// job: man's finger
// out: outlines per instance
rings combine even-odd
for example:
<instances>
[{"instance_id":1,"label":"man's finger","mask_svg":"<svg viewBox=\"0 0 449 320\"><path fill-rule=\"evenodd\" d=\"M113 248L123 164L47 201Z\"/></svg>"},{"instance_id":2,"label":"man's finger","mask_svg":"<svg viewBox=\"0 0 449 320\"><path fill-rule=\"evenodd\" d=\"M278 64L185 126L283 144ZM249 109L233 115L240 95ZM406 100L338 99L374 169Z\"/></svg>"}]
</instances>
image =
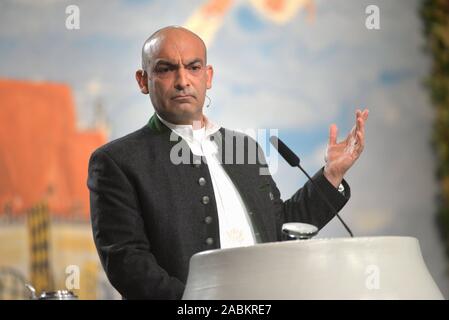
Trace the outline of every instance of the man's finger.
<instances>
[{"instance_id":1,"label":"man's finger","mask_svg":"<svg viewBox=\"0 0 449 320\"><path fill-rule=\"evenodd\" d=\"M366 109L361 113L361 115L360 119L361 118L360 130L364 135L365 133L365 122L368 118L369 111L370 110Z\"/></svg>"},{"instance_id":2,"label":"man's finger","mask_svg":"<svg viewBox=\"0 0 449 320\"><path fill-rule=\"evenodd\" d=\"M363 132L359 131L357 134L357 143L362 146L364 145L364 136Z\"/></svg>"},{"instance_id":3,"label":"man's finger","mask_svg":"<svg viewBox=\"0 0 449 320\"><path fill-rule=\"evenodd\" d=\"M363 119L366 121L368 119L369 111L368 109L365 109L362 114Z\"/></svg>"},{"instance_id":4,"label":"man's finger","mask_svg":"<svg viewBox=\"0 0 449 320\"><path fill-rule=\"evenodd\" d=\"M357 128L358 128L357 132L362 132L364 135L365 129L365 122L363 118L361 116L357 121Z\"/></svg>"},{"instance_id":5,"label":"man's finger","mask_svg":"<svg viewBox=\"0 0 449 320\"><path fill-rule=\"evenodd\" d=\"M360 124L359 119L364 119L364 115L365 109L363 112L359 109L357 109L356 114L356 131L358 131L362 128L360 128Z\"/></svg>"},{"instance_id":6,"label":"man's finger","mask_svg":"<svg viewBox=\"0 0 449 320\"><path fill-rule=\"evenodd\" d=\"M365 143L364 140L364 134L363 136L362 132L358 132L357 136L358 148L358 152L361 153L363 151Z\"/></svg>"},{"instance_id":7,"label":"man's finger","mask_svg":"<svg viewBox=\"0 0 449 320\"><path fill-rule=\"evenodd\" d=\"M329 135L329 146L336 144L337 137L338 131L337 125L333 124L330 126Z\"/></svg>"}]
</instances>

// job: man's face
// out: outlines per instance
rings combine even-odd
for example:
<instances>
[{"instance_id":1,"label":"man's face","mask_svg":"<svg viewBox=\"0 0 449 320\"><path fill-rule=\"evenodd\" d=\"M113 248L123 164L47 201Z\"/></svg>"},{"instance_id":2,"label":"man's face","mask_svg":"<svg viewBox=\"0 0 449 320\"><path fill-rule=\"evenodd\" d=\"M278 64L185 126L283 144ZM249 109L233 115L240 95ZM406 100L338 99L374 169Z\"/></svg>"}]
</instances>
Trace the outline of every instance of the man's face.
<instances>
[{"instance_id":1,"label":"man's face","mask_svg":"<svg viewBox=\"0 0 449 320\"><path fill-rule=\"evenodd\" d=\"M202 117L202 110L205 98L206 90L211 87L212 75L212 66L206 66L205 55L205 49L201 41L193 35L183 30L169 30L160 35L151 42L150 55L150 62L147 68L148 80L148 89L152 103L159 115L168 121L179 124L190 124L194 121L201 121Z\"/></svg>"}]
</instances>

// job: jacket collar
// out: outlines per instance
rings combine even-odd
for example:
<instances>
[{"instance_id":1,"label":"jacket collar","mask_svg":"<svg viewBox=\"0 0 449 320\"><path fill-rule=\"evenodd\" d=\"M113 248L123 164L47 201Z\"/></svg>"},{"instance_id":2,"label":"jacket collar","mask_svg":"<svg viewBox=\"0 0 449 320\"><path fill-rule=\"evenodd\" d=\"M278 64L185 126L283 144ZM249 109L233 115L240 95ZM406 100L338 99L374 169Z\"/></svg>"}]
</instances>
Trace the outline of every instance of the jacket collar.
<instances>
[{"instance_id":1,"label":"jacket collar","mask_svg":"<svg viewBox=\"0 0 449 320\"><path fill-rule=\"evenodd\" d=\"M163 124L157 116L155 112L150 119L147 125L152 131L153 131L161 133L166 132L170 132L170 130L167 126Z\"/></svg>"},{"instance_id":2,"label":"jacket collar","mask_svg":"<svg viewBox=\"0 0 449 320\"><path fill-rule=\"evenodd\" d=\"M168 132L172 130L172 129L162 122L158 115L157 115L155 111L152 116L149 120L147 126L152 130L158 132ZM214 134L221 129L221 127L213 122L205 116L204 115L206 127L206 132L207 136Z\"/></svg>"}]
</instances>

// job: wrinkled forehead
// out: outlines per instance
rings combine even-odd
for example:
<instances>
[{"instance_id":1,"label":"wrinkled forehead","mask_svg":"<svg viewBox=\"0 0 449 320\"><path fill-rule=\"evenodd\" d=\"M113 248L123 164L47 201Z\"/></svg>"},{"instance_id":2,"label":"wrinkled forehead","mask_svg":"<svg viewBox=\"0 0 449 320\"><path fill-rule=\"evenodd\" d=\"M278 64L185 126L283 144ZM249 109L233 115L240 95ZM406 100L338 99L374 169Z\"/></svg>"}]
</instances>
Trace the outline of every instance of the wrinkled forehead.
<instances>
[{"instance_id":1,"label":"wrinkled forehead","mask_svg":"<svg viewBox=\"0 0 449 320\"><path fill-rule=\"evenodd\" d=\"M144 49L151 64L160 59L174 62L180 61L184 62L199 59L205 64L206 62L206 51L203 43L197 36L181 31L174 32L167 32L157 36L145 44Z\"/></svg>"}]
</instances>

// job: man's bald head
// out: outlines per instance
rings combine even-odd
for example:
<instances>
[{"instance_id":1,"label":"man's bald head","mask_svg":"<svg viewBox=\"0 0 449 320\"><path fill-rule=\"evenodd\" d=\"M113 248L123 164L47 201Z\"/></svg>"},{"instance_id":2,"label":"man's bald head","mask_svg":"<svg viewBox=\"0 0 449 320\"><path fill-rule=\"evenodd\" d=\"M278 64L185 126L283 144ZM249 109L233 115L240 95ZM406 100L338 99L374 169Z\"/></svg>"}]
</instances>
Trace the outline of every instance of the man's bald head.
<instances>
[{"instance_id":1,"label":"man's bald head","mask_svg":"<svg viewBox=\"0 0 449 320\"><path fill-rule=\"evenodd\" d=\"M190 37L192 41L197 42L198 46L201 46L204 52L204 64L207 64L207 51L206 46L204 42L198 35L191 31L183 27L179 26L168 26L158 30L151 35L144 43L142 49L142 70L147 71L149 64L152 59L155 52L160 48L161 44L166 38L179 37L179 36Z\"/></svg>"},{"instance_id":2,"label":"man's bald head","mask_svg":"<svg viewBox=\"0 0 449 320\"><path fill-rule=\"evenodd\" d=\"M149 95L156 112L163 118L170 122L178 124L191 124L195 121L202 121L202 111L207 90L212 87L213 67L206 64L206 46L199 36L187 29L176 26L170 26L161 29L152 34L145 42L142 49L142 70L136 70L136 79L141 92Z\"/></svg>"}]
</instances>

